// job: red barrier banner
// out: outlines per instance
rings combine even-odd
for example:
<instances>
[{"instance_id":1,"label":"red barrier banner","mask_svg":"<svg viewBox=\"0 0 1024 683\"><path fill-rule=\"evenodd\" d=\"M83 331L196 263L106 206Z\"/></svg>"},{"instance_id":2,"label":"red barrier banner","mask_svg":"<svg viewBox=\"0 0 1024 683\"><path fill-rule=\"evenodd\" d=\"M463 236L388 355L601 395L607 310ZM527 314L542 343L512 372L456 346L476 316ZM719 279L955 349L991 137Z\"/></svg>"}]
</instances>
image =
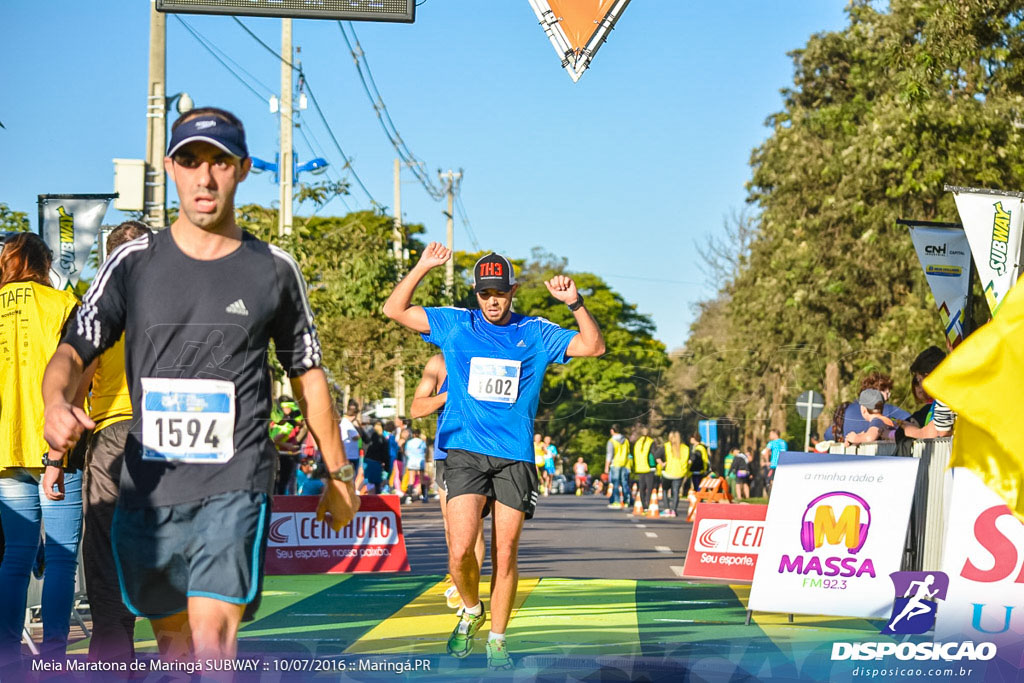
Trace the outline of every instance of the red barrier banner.
<instances>
[{"instance_id":1,"label":"red barrier banner","mask_svg":"<svg viewBox=\"0 0 1024 683\"><path fill-rule=\"evenodd\" d=\"M689 546L684 564L683 577L690 578L725 580L732 582L752 582L754 571L764 532L767 505L698 503Z\"/></svg>"},{"instance_id":2,"label":"red barrier banner","mask_svg":"<svg viewBox=\"0 0 1024 683\"><path fill-rule=\"evenodd\" d=\"M320 496L274 496L272 517L268 534L268 545L265 558L266 575L390 572L410 570L402 529L399 497L395 495L368 495L360 497L361 507L351 523L335 533L326 521L318 522L315 513Z\"/></svg>"}]
</instances>

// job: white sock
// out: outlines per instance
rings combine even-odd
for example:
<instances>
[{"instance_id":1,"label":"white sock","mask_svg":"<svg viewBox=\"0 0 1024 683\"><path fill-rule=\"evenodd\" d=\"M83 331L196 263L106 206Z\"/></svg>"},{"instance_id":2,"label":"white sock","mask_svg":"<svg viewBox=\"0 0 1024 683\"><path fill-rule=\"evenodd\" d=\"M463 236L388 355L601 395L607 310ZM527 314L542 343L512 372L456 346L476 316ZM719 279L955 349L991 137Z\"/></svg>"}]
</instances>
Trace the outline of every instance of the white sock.
<instances>
[{"instance_id":1,"label":"white sock","mask_svg":"<svg viewBox=\"0 0 1024 683\"><path fill-rule=\"evenodd\" d=\"M488 638L488 642L497 641L499 640L504 641L505 639L505 633L495 633L494 631L490 631Z\"/></svg>"},{"instance_id":2,"label":"white sock","mask_svg":"<svg viewBox=\"0 0 1024 683\"><path fill-rule=\"evenodd\" d=\"M466 607L464 612L474 616L478 616L482 614L482 602L478 602L474 607Z\"/></svg>"}]
</instances>

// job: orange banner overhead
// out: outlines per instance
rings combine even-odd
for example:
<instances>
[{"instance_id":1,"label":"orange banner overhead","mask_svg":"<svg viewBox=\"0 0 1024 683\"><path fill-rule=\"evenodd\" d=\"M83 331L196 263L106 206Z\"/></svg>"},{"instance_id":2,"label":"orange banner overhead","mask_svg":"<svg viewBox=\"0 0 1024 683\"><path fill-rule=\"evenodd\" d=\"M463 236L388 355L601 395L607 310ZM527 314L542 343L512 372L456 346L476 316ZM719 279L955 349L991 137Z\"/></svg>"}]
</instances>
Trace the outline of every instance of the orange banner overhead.
<instances>
[{"instance_id":1,"label":"orange banner overhead","mask_svg":"<svg viewBox=\"0 0 1024 683\"><path fill-rule=\"evenodd\" d=\"M540 23L560 58L564 67L574 82L580 78L628 4L630 0L529 0Z\"/></svg>"},{"instance_id":2,"label":"orange banner overhead","mask_svg":"<svg viewBox=\"0 0 1024 683\"><path fill-rule=\"evenodd\" d=\"M577 51L583 50L597 29L600 22L605 18L615 0L548 0L551 10L559 17L561 26L568 39L570 47Z\"/></svg>"}]
</instances>

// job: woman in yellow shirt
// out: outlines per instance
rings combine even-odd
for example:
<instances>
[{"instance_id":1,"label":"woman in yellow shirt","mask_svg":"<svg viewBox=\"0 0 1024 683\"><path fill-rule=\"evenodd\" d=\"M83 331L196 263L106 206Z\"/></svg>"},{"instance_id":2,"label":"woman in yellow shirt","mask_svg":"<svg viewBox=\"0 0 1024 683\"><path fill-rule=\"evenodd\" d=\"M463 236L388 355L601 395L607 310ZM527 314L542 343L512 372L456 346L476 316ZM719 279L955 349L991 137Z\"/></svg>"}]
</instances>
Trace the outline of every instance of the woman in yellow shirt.
<instances>
[{"instance_id":1,"label":"woman in yellow shirt","mask_svg":"<svg viewBox=\"0 0 1024 683\"><path fill-rule=\"evenodd\" d=\"M663 464L663 480L668 489L666 510L662 511L662 516L676 517L682 484L690 476L688 463L689 457L689 447L681 442L681 434L674 430L669 433L668 441L664 445L660 460Z\"/></svg>"},{"instance_id":2,"label":"woman in yellow shirt","mask_svg":"<svg viewBox=\"0 0 1024 683\"><path fill-rule=\"evenodd\" d=\"M0 516L6 544L0 575L0 667L19 662L29 580L40 540L40 522L46 526L45 569L42 609L44 655L63 656L66 647L77 566L77 553L82 521L81 469L68 466L62 454L49 452L43 437L44 421L41 387L43 372L59 341L64 326L77 303L73 293L53 290L48 281L52 255L44 241L35 234L21 233L6 241L0 254L0 388Z\"/></svg>"}]
</instances>

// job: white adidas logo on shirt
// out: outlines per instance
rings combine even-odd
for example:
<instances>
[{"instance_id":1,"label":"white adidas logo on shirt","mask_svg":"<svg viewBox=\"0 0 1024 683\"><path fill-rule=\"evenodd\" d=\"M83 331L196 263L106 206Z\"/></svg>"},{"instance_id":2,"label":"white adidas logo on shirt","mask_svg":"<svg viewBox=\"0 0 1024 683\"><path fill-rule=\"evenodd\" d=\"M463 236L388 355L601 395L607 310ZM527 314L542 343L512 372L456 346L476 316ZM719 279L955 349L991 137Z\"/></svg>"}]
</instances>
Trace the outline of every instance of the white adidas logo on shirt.
<instances>
[{"instance_id":1,"label":"white adidas logo on shirt","mask_svg":"<svg viewBox=\"0 0 1024 683\"><path fill-rule=\"evenodd\" d=\"M515 345L518 347L526 347L525 341L521 340Z\"/></svg>"},{"instance_id":2,"label":"white adidas logo on shirt","mask_svg":"<svg viewBox=\"0 0 1024 683\"><path fill-rule=\"evenodd\" d=\"M246 308L242 299L238 299L232 303L227 306L225 310L226 312L244 316L248 316L248 312Z\"/></svg>"}]
</instances>

